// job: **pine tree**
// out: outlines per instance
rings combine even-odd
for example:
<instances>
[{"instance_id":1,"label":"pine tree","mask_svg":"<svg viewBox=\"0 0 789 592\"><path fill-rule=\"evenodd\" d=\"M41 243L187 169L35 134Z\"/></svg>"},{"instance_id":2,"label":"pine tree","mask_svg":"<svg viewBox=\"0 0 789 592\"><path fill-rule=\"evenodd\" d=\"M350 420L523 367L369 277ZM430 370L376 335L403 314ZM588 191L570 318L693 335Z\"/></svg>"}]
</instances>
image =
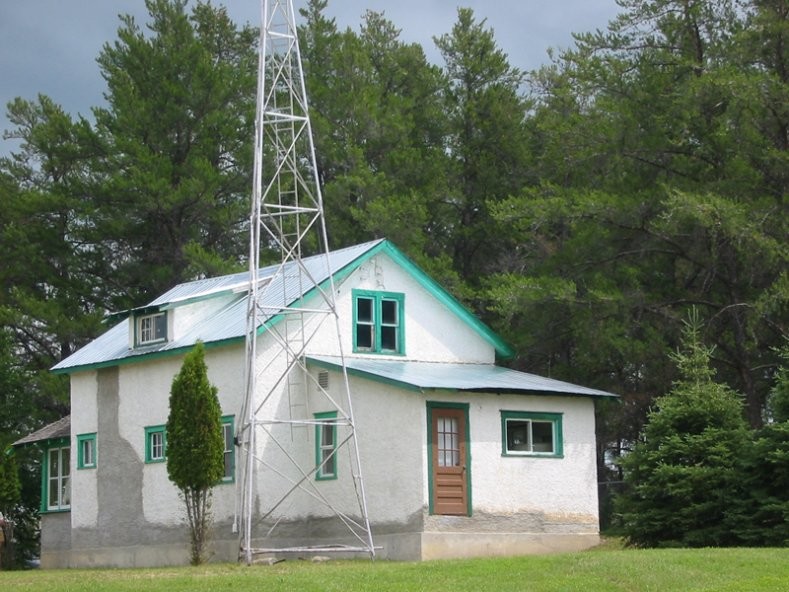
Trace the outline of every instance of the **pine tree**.
<instances>
[{"instance_id":1,"label":"pine tree","mask_svg":"<svg viewBox=\"0 0 789 592\"><path fill-rule=\"evenodd\" d=\"M221 413L217 395L217 388L209 383L204 356L204 345L198 342L194 349L186 356L179 374L173 380L169 401L170 411L166 427L167 441L167 469L169 478L178 487L185 502L191 537L191 564L196 565L206 562L208 536L211 524L210 501L213 486L219 482L224 472L223 452L224 446L221 429Z\"/></svg>"}]
</instances>

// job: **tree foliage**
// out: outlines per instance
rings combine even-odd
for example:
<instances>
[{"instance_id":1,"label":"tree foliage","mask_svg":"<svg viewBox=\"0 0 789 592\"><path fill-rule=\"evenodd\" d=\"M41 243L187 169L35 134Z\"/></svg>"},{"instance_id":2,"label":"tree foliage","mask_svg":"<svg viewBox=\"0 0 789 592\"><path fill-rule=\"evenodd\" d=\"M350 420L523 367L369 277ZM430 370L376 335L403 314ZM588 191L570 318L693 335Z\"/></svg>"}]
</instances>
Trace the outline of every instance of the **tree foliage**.
<instances>
[{"instance_id":1,"label":"tree foliage","mask_svg":"<svg viewBox=\"0 0 789 592\"><path fill-rule=\"evenodd\" d=\"M299 33L330 242L334 249L385 235L512 343L518 353L511 366L620 393L624 404L598 408L600 468L635 445L655 398L675 391L679 372L665 357L682 342L683 320L694 307L705 321L699 332L717 381L742 394L746 419L759 443L780 451L784 398L771 392L789 327L789 13L783 0L617 0L622 12L604 30L577 33L572 47L550 53L550 62L535 72L523 73L497 45L494 31L468 9L459 9L454 27L433 37L442 63L431 64L419 44L403 42L399 28L381 13L366 11L357 30L340 28L326 15L328 0L308 0ZM0 317L11 342L0 362L19 371L30 404L10 408L11 433L20 435L67 412L66 378L48 375L47 369L100 332L104 313L138 306L177 282L231 270L245 258L256 67L256 31L233 24L223 8L196 0L146 0L150 18L144 25L122 16L116 40L103 48L96 62L107 84L106 102L87 118L70 116L48 97L14 100L7 109L20 150L0 159L0 245L2 249ZM758 482L768 470L753 457L751 477Z\"/></svg>"},{"instance_id":2,"label":"tree foliage","mask_svg":"<svg viewBox=\"0 0 789 592\"><path fill-rule=\"evenodd\" d=\"M162 292L175 283L204 274L216 274L238 265L247 242L242 229L247 210L247 196L251 182L251 150L256 72L255 33L251 28L236 28L223 9L199 1L188 15L185 0L145 0L151 16L147 35L130 16L122 17L117 41L104 47L97 61L107 85L107 107L94 109L96 121L94 138L101 155L93 162L94 200L98 209L93 218L98 233L96 247L109 267L104 274L117 276L124 297L136 301Z\"/></svg>"},{"instance_id":3,"label":"tree foliage","mask_svg":"<svg viewBox=\"0 0 789 592\"><path fill-rule=\"evenodd\" d=\"M672 391L657 399L643 432L643 437L621 461L627 488L617 501L623 528L630 543L641 546L679 545L684 546L711 546L734 545L740 542L735 534L736 518L730 513L740 494L739 460L748 440L748 433L742 417L742 404L737 395L725 385L715 382L710 363L711 351L702 345L699 322L691 319L685 331L682 350L675 356L680 376Z\"/></svg>"},{"instance_id":4,"label":"tree foliage","mask_svg":"<svg viewBox=\"0 0 789 592\"><path fill-rule=\"evenodd\" d=\"M170 410L166 426L167 448L167 470L169 478L179 489L184 499L191 536L191 561L194 566L207 560L207 543L211 524L210 503L212 489L221 479L224 473L224 442L221 429L221 412L217 396L217 389L209 383L204 356L204 345L199 343L186 355L181 369L172 382L169 404Z\"/></svg>"}]
</instances>

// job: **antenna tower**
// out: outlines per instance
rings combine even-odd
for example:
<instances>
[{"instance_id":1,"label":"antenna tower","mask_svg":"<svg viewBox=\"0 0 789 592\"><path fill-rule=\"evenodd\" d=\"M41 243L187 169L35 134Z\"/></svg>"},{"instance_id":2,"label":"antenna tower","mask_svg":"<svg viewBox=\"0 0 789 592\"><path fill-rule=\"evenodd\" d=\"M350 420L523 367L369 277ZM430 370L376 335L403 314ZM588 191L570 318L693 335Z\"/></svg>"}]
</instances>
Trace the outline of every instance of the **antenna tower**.
<instances>
[{"instance_id":1,"label":"antenna tower","mask_svg":"<svg viewBox=\"0 0 789 592\"><path fill-rule=\"evenodd\" d=\"M241 555L248 565L256 554L284 552L323 552L331 550L375 555L365 497L347 373L344 362L324 215L292 0L261 0L261 20L249 253L249 287L246 339L245 396L236 439L241 448L241 476L237 481L236 527L241 526ZM304 454L309 436L319 423L332 429L337 439L335 456L347 449L354 488L336 488L346 499L334 500L315 484L316 464L314 454ZM342 360L342 395L332 394L307 372L305 356L308 346L321 327L333 324ZM344 544L304 545L309 536L290 525L289 534L279 537L274 534L282 522L305 520L304 507L341 522ZM328 273L328 283L315 278L315 268L303 263L303 250L319 254ZM321 411L331 410L333 418L317 420L310 414L308 390L321 398ZM278 253L279 262L273 272L260 273L261 246L268 253ZM267 546L264 541L301 541L295 546ZM276 346L262 346L262 336L273 337ZM314 293L308 302L301 296ZM272 449L278 460L272 460Z\"/></svg>"}]
</instances>

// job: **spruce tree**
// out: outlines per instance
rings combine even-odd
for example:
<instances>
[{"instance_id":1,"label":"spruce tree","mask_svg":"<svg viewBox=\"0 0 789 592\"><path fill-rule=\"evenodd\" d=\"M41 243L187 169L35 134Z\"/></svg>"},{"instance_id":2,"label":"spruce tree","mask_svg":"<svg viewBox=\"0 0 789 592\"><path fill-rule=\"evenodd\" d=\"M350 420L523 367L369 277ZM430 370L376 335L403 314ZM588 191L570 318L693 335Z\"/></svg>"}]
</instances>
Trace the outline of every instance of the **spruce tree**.
<instances>
[{"instance_id":1,"label":"spruce tree","mask_svg":"<svg viewBox=\"0 0 789 592\"><path fill-rule=\"evenodd\" d=\"M737 500L741 498L741 456L748 447L749 440L740 397L731 389L714 381L714 372L710 366L711 350L702 345L698 318L691 318L684 331L683 350L673 356L680 370L680 378L670 392L656 400L656 408L650 413L640 441L636 443L632 452L622 459L626 489L617 499L617 508L628 542L638 546L723 546L739 544Z\"/></svg>"},{"instance_id":2,"label":"spruce tree","mask_svg":"<svg viewBox=\"0 0 789 592\"><path fill-rule=\"evenodd\" d=\"M169 400L170 410L166 428L167 438L167 469L169 478L179 488L185 503L191 538L191 564L197 565L207 561L207 542L211 524L210 501L213 486L219 482L224 473L224 445L221 429L221 413L217 395L217 388L209 383L204 356L204 346L199 341L192 351L186 355L181 369L173 381Z\"/></svg>"}]
</instances>

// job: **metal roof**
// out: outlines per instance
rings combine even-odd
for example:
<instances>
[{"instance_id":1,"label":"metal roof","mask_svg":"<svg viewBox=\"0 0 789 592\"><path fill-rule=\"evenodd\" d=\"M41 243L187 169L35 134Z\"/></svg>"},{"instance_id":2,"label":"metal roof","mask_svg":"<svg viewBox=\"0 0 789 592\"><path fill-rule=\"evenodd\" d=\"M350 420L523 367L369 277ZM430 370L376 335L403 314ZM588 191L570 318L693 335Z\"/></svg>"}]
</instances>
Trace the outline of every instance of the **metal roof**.
<instances>
[{"instance_id":1,"label":"metal roof","mask_svg":"<svg viewBox=\"0 0 789 592\"><path fill-rule=\"evenodd\" d=\"M207 347L244 339L246 331L248 272L234 274L179 284L144 306L109 316L110 321L119 321L106 332L54 366L52 370L57 373L67 373L116 365L163 355L172 355L189 349L198 341L205 343ZM493 347L498 358L509 358L514 352L506 342L419 268L391 243L384 239L374 241L302 259L302 265L292 262L283 267L279 263L259 270L261 309L269 312L261 320L262 328L278 321L287 307L325 287L330 275L338 283L365 261L379 254L388 256L461 322L466 324ZM169 310L204 300L205 306L189 320L189 327L171 340L141 347L130 347L128 316Z\"/></svg>"},{"instance_id":2,"label":"metal roof","mask_svg":"<svg viewBox=\"0 0 789 592\"><path fill-rule=\"evenodd\" d=\"M54 366L52 370L56 372L72 372L79 368L108 366L156 354L172 353L191 347L199 340L208 344L243 338L246 333L246 317L249 276L248 271L225 276L189 282L178 285L146 305L132 310L137 311L167 310L193 301L216 299L216 307L197 318L187 331L170 341L142 347L129 348L129 321L123 320L103 334ZM260 282L266 286L262 291L261 309L270 313L261 318L262 324L270 321L284 308L328 280L330 273L334 275L385 241L381 239L347 248L302 259L302 268L293 261L281 269L280 263L259 269Z\"/></svg>"},{"instance_id":3,"label":"metal roof","mask_svg":"<svg viewBox=\"0 0 789 592\"><path fill-rule=\"evenodd\" d=\"M57 438L70 437L70 414L20 439L13 443L13 446L20 446Z\"/></svg>"},{"instance_id":4,"label":"metal roof","mask_svg":"<svg viewBox=\"0 0 789 592\"><path fill-rule=\"evenodd\" d=\"M615 394L570 383L488 364L475 364L405 361L389 359L372 359L345 356L345 365L349 373L374 380L378 380L419 391L436 390L445 390L475 392L527 394L531 393L590 396L595 397L618 397ZM309 356L308 361L321 366L337 369L342 368L342 361L339 357L327 356Z\"/></svg>"}]
</instances>

